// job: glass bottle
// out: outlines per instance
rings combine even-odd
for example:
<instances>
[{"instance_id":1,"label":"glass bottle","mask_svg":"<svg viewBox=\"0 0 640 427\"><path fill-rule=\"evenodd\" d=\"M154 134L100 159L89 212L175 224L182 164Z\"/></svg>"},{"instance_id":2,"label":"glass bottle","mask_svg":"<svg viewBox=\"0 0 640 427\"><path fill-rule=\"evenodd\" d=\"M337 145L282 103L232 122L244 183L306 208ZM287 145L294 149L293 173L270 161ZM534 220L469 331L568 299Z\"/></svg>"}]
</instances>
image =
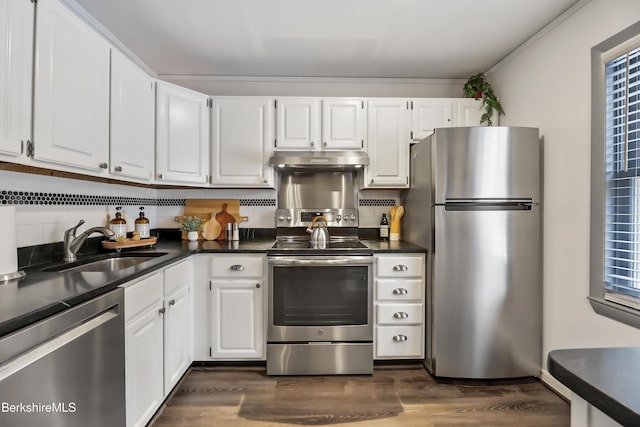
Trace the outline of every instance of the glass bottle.
<instances>
[{"instance_id":1,"label":"glass bottle","mask_svg":"<svg viewBox=\"0 0 640 427\"><path fill-rule=\"evenodd\" d=\"M385 212L384 214L383 212L382 217L380 224L379 236L381 240L388 240L389 236L389 223Z\"/></svg>"},{"instance_id":2,"label":"glass bottle","mask_svg":"<svg viewBox=\"0 0 640 427\"><path fill-rule=\"evenodd\" d=\"M139 217L135 221L135 231L137 231L141 239L145 239L150 237L150 220L145 217L144 212L144 207L140 207Z\"/></svg>"},{"instance_id":3,"label":"glass bottle","mask_svg":"<svg viewBox=\"0 0 640 427\"><path fill-rule=\"evenodd\" d=\"M115 218L110 221L110 229L114 232L114 236L111 236L111 240L118 241L122 241L126 239L126 220L122 218L121 212L122 207L116 207L116 211Z\"/></svg>"}]
</instances>

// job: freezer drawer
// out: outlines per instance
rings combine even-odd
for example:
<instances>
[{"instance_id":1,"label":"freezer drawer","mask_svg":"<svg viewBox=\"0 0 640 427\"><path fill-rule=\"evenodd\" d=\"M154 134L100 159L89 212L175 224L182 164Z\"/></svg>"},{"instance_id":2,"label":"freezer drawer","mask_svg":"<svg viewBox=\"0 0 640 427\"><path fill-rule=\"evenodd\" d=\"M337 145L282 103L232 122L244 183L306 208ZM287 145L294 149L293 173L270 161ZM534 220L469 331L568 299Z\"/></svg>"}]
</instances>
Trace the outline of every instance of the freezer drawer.
<instances>
[{"instance_id":1,"label":"freezer drawer","mask_svg":"<svg viewBox=\"0 0 640 427\"><path fill-rule=\"evenodd\" d=\"M437 376L472 378L499 378L538 375L541 367L541 306L542 302L539 235L539 207L535 205L525 210L447 210L443 205L434 208L435 228L432 294L433 301L432 350L431 360L432 370Z\"/></svg>"}]
</instances>

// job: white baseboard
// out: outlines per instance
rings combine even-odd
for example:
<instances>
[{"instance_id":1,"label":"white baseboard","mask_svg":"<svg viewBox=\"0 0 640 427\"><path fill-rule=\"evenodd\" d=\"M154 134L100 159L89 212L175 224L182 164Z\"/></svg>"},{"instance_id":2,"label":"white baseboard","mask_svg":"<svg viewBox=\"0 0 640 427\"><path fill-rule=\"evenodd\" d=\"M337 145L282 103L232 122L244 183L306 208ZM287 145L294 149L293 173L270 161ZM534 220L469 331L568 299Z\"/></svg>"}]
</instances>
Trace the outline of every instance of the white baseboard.
<instances>
[{"instance_id":1,"label":"white baseboard","mask_svg":"<svg viewBox=\"0 0 640 427\"><path fill-rule=\"evenodd\" d=\"M550 374L546 369L542 369L539 379L547 386L557 393L564 397L570 401L571 399L572 391L561 383Z\"/></svg>"}]
</instances>

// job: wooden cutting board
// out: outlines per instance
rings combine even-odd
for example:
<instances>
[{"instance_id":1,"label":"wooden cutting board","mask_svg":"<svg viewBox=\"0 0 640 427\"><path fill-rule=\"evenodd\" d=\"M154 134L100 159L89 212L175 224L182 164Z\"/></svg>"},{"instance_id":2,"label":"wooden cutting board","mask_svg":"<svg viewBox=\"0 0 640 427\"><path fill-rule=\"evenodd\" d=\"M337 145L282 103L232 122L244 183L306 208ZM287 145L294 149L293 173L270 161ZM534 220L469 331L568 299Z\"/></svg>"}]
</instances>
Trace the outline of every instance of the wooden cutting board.
<instances>
[{"instance_id":1,"label":"wooden cutting board","mask_svg":"<svg viewBox=\"0 0 640 427\"><path fill-rule=\"evenodd\" d=\"M178 222L185 216L200 216L205 222L213 220L216 220L216 214L223 212L223 205L227 204L226 213L232 217L233 221L226 217L228 222L239 222L248 221L248 217L239 215L240 205L239 199L188 199L185 201L184 216L175 216L175 221ZM221 230L218 236L224 240L226 223L221 225ZM205 238L200 231L199 236L200 241ZM182 238L186 239L186 232L183 232ZM206 227L212 226L216 228L215 224L211 223Z\"/></svg>"},{"instance_id":2,"label":"wooden cutting board","mask_svg":"<svg viewBox=\"0 0 640 427\"><path fill-rule=\"evenodd\" d=\"M215 215L215 221L220 224L221 232L218 236L216 240L226 240L226 227L228 223L235 223L236 221L233 215L227 212L228 205L223 203L222 211Z\"/></svg>"}]
</instances>

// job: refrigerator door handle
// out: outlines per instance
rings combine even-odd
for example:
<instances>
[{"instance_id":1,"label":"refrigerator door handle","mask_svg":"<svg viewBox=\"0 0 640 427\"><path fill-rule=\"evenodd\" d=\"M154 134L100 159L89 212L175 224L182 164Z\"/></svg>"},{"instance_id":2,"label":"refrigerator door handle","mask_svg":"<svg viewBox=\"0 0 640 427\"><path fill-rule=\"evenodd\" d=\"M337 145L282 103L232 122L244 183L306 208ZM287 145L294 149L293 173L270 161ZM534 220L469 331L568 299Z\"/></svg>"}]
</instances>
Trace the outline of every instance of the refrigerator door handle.
<instances>
[{"instance_id":1,"label":"refrigerator door handle","mask_svg":"<svg viewBox=\"0 0 640 427\"><path fill-rule=\"evenodd\" d=\"M530 201L459 201L451 202L447 201L444 205L446 211L496 211L500 210L509 211L515 211L519 210L524 211L530 211L536 204Z\"/></svg>"}]
</instances>

